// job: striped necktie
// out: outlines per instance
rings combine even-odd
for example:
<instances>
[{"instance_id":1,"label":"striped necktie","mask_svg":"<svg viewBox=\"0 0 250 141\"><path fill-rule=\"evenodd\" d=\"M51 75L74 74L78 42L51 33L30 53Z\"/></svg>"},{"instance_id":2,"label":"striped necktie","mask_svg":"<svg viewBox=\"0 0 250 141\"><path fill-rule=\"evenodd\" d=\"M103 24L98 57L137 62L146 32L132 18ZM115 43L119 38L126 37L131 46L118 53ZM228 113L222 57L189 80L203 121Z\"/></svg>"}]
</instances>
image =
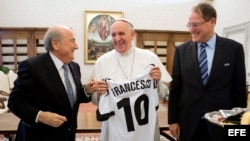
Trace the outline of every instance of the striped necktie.
<instances>
[{"instance_id":1,"label":"striped necktie","mask_svg":"<svg viewBox=\"0 0 250 141\"><path fill-rule=\"evenodd\" d=\"M199 62L199 66L201 74L201 76L203 84L204 86L207 82L208 76L208 69L207 54L205 48L208 46L206 45L208 44L204 43L200 45L200 49Z\"/></svg>"},{"instance_id":2,"label":"striped necktie","mask_svg":"<svg viewBox=\"0 0 250 141\"><path fill-rule=\"evenodd\" d=\"M68 68L67 64L65 64L63 65L64 73L64 74L66 86L68 97L70 101L70 102L72 109L75 102L75 100L72 86L69 79L68 74Z\"/></svg>"}]
</instances>

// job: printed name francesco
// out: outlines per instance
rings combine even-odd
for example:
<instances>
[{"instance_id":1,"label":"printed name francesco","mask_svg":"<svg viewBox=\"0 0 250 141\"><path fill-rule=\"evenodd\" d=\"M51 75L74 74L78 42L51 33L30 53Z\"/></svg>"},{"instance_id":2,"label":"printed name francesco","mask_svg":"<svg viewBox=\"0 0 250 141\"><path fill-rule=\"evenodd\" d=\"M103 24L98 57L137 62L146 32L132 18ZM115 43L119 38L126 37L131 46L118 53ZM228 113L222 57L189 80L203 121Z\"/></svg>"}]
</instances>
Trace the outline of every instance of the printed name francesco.
<instances>
[{"instance_id":1,"label":"printed name francesco","mask_svg":"<svg viewBox=\"0 0 250 141\"><path fill-rule=\"evenodd\" d=\"M157 81L155 80L137 80L137 81L125 83L116 87L112 88L111 90L114 96L118 96L122 94L138 90L144 89L151 88L151 83L152 85L151 81L153 81L153 89L157 88ZM107 95L109 95L109 91L107 91Z\"/></svg>"}]
</instances>

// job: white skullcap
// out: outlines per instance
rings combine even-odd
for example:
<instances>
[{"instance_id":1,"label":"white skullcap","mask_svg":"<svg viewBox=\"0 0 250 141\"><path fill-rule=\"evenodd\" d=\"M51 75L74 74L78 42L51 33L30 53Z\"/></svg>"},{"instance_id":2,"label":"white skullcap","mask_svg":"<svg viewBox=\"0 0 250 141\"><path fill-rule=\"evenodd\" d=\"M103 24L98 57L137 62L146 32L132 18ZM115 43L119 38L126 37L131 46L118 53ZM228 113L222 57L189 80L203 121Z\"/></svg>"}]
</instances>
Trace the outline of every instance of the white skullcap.
<instances>
[{"instance_id":1,"label":"white skullcap","mask_svg":"<svg viewBox=\"0 0 250 141\"><path fill-rule=\"evenodd\" d=\"M120 18L114 21L123 21L129 23L132 27L133 28L134 27L132 23L128 20L124 18Z\"/></svg>"}]
</instances>

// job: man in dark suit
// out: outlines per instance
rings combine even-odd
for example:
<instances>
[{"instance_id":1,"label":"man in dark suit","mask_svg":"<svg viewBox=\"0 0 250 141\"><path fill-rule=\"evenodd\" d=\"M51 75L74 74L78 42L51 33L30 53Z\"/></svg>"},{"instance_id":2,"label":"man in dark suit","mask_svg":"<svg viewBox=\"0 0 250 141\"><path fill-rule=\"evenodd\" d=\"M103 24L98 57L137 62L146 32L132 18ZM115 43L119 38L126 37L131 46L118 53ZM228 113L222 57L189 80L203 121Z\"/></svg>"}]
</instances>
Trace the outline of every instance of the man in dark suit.
<instances>
[{"instance_id":1,"label":"man in dark suit","mask_svg":"<svg viewBox=\"0 0 250 141\"><path fill-rule=\"evenodd\" d=\"M89 102L91 99L91 95L87 94L94 92L93 83L95 82L91 82L84 86L82 85L81 80L80 68L78 64L72 61L74 58L74 53L75 49L78 49L72 29L68 27L60 25L55 25L48 30L44 38L44 45L47 53L30 58L20 63L17 73L18 77L14 83L14 87L9 97L8 106L11 111L21 119L18 128L16 139L16 141L75 141L75 134L77 126L77 115L80 102ZM67 93L66 80L64 74L63 64L65 64L69 71L68 72L69 80L72 87L73 99L71 106Z\"/></svg>"},{"instance_id":2,"label":"man in dark suit","mask_svg":"<svg viewBox=\"0 0 250 141\"><path fill-rule=\"evenodd\" d=\"M172 73L173 81L171 81L168 110L168 122L170 126L170 131L172 135L181 141L223 141L223 129L220 127L204 119L204 114L208 112L217 111L220 109L231 109L235 107L246 107L246 76L243 46L238 42L218 36L214 31L217 16L214 8L210 5L206 3L200 3L192 9L187 26L192 36L192 40L185 43L176 48L173 65L173 69ZM207 45L205 48L207 55L207 72L208 76L205 82L203 83L199 66L199 61L200 45L204 43Z\"/></svg>"}]
</instances>

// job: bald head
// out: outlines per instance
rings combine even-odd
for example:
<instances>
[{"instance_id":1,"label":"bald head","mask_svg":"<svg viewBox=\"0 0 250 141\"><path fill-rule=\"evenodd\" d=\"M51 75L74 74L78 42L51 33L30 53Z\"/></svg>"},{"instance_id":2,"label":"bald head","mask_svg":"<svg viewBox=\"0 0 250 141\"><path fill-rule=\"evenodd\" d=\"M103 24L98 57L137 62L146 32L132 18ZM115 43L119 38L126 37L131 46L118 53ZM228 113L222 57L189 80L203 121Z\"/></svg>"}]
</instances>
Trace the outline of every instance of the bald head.
<instances>
[{"instance_id":1,"label":"bald head","mask_svg":"<svg viewBox=\"0 0 250 141\"><path fill-rule=\"evenodd\" d=\"M59 41L62 40L64 34L63 33L63 32L67 32L68 31L72 32L72 28L68 27L69 26L59 25L54 25L50 27L47 31L44 37L44 44L46 51L52 50L53 49L52 46L51 41L54 39Z\"/></svg>"}]
</instances>

